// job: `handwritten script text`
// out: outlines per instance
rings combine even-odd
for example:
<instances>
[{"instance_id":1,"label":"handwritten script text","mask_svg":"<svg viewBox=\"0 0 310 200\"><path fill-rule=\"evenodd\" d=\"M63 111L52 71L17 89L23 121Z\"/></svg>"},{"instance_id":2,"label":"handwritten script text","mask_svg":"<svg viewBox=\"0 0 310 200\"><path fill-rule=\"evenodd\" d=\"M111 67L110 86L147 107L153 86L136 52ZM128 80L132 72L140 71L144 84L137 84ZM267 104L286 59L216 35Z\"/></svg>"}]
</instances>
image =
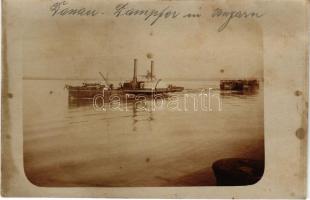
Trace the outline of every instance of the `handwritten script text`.
<instances>
[{"instance_id":1,"label":"handwritten script text","mask_svg":"<svg viewBox=\"0 0 310 200\"><path fill-rule=\"evenodd\" d=\"M151 26L155 25L157 23L162 20L174 20L180 18L186 20L197 18L209 17L208 16L204 16L200 13L200 9L193 12L182 12L175 8L170 6L166 6L161 8L138 8L128 3L120 3L115 6L112 11L106 13L96 8L75 7L70 4L66 1L60 1L52 4L49 9L51 16L63 16L76 16L91 17L95 17L99 15L110 15L116 18L129 17L140 17ZM233 20L249 19L254 19L263 17L263 14L258 12L253 11L241 10L236 11L228 10L224 10L220 8L215 8L211 14L211 18L223 18L224 22L218 27L217 31L220 32L224 30L229 24Z\"/></svg>"}]
</instances>

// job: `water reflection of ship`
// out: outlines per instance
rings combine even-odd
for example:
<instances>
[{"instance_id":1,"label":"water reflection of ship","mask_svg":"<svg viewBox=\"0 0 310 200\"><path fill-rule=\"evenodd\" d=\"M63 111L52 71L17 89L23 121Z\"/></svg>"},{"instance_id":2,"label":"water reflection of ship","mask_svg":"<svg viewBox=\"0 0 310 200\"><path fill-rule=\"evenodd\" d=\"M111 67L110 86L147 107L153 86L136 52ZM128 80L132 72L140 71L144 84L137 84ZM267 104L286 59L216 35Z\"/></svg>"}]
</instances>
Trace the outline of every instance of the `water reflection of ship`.
<instances>
[{"instance_id":1,"label":"water reflection of ship","mask_svg":"<svg viewBox=\"0 0 310 200\"><path fill-rule=\"evenodd\" d=\"M154 72L154 63L155 62L151 61L151 69L146 74L142 76L138 80L137 69L137 59L134 59L134 71L132 80L126 81L120 83L118 88L114 88L114 85L110 83L107 79L103 74L99 72L106 84L94 83L85 83L81 86L74 86L68 85L64 86L68 89L69 94L68 95L69 99L93 99L97 95L102 95L106 98L112 95L116 95L125 96L126 94L135 95L146 95L150 96L156 94L162 94L164 95L168 93L175 92L180 92L184 90L184 87L175 86L171 84L167 85L160 79L156 79Z\"/></svg>"},{"instance_id":2,"label":"water reflection of ship","mask_svg":"<svg viewBox=\"0 0 310 200\"><path fill-rule=\"evenodd\" d=\"M139 110L139 109L136 103L132 102L134 103L131 103L132 115L132 131L137 131L139 127L139 123L142 122L143 122L143 126L147 125L149 130L151 131L152 129L152 124L151 122L156 119L154 118L152 109L150 109L147 111L143 111ZM144 117L141 119L142 115ZM147 122L147 124L144 123Z\"/></svg>"},{"instance_id":3,"label":"water reflection of ship","mask_svg":"<svg viewBox=\"0 0 310 200\"><path fill-rule=\"evenodd\" d=\"M93 100L91 99L69 99L68 103L68 107L69 109L73 109L81 107L88 107L93 106Z\"/></svg>"},{"instance_id":4,"label":"water reflection of ship","mask_svg":"<svg viewBox=\"0 0 310 200\"><path fill-rule=\"evenodd\" d=\"M251 90L222 90L220 93L222 97L235 97L250 96L254 96L258 94L259 90L255 89Z\"/></svg>"}]
</instances>

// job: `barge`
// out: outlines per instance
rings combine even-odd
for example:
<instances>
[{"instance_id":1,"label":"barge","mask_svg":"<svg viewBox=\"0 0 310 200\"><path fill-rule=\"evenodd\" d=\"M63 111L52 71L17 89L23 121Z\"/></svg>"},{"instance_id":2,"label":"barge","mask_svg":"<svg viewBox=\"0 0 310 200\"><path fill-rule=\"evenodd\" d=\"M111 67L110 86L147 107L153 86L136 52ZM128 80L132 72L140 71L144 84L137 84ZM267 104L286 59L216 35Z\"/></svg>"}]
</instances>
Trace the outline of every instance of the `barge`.
<instances>
[{"instance_id":1,"label":"barge","mask_svg":"<svg viewBox=\"0 0 310 200\"><path fill-rule=\"evenodd\" d=\"M221 80L220 83L220 89L223 90L234 90L239 91L250 90L254 90L259 88L259 81L256 79L242 80L238 79L240 80Z\"/></svg>"},{"instance_id":2,"label":"barge","mask_svg":"<svg viewBox=\"0 0 310 200\"><path fill-rule=\"evenodd\" d=\"M65 86L68 91L68 94L69 98L82 99L91 99L95 96L103 93L105 87L107 87L103 84L97 83L83 83L82 86L73 86L67 85Z\"/></svg>"}]
</instances>

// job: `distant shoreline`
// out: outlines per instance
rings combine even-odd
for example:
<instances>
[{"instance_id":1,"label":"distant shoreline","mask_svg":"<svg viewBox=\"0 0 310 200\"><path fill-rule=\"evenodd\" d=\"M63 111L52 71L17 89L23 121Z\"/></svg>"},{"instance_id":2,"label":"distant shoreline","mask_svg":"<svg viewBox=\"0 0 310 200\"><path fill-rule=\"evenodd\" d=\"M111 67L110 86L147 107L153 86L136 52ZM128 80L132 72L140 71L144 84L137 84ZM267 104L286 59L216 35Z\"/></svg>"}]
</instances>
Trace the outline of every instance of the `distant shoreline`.
<instances>
[{"instance_id":1,"label":"distant shoreline","mask_svg":"<svg viewBox=\"0 0 310 200\"><path fill-rule=\"evenodd\" d=\"M104 81L100 78L58 78L40 77L23 77L23 80L68 80L73 81L71 80L78 81ZM232 80L232 79L236 80L241 79L239 80L244 80L245 78L231 78L213 79L187 79L183 78L179 79L173 78L162 78L162 80L167 81L213 81L228 80ZM119 81L128 80L131 78L122 78L118 79L110 79L110 81ZM261 78L246 78L248 79L258 79L259 81L263 81L263 79Z\"/></svg>"}]
</instances>

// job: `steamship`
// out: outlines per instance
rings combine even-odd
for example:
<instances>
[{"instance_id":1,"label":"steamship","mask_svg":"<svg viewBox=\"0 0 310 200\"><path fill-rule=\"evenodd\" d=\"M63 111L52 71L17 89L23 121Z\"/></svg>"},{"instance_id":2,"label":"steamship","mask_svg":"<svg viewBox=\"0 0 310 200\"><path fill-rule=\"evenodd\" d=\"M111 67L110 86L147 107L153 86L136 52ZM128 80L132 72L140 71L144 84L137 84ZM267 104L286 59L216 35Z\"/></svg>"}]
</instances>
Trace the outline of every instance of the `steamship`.
<instances>
[{"instance_id":1,"label":"steamship","mask_svg":"<svg viewBox=\"0 0 310 200\"><path fill-rule=\"evenodd\" d=\"M133 95L148 95L161 94L165 94L173 92L180 92L184 90L184 87L175 86L171 84L165 84L161 79L157 79L154 73L154 61L151 61L150 71L147 71L146 75L143 75L138 77L137 72L137 68L138 60L134 58L134 66L133 77L131 80L120 83L118 88L114 88L113 84L110 84L106 77L100 72L99 73L105 82L105 84L95 83L85 83L81 86L74 86L68 85L64 86L68 89L70 99L91 99L97 95L102 95L107 97L113 94L122 95L130 94Z\"/></svg>"}]
</instances>

